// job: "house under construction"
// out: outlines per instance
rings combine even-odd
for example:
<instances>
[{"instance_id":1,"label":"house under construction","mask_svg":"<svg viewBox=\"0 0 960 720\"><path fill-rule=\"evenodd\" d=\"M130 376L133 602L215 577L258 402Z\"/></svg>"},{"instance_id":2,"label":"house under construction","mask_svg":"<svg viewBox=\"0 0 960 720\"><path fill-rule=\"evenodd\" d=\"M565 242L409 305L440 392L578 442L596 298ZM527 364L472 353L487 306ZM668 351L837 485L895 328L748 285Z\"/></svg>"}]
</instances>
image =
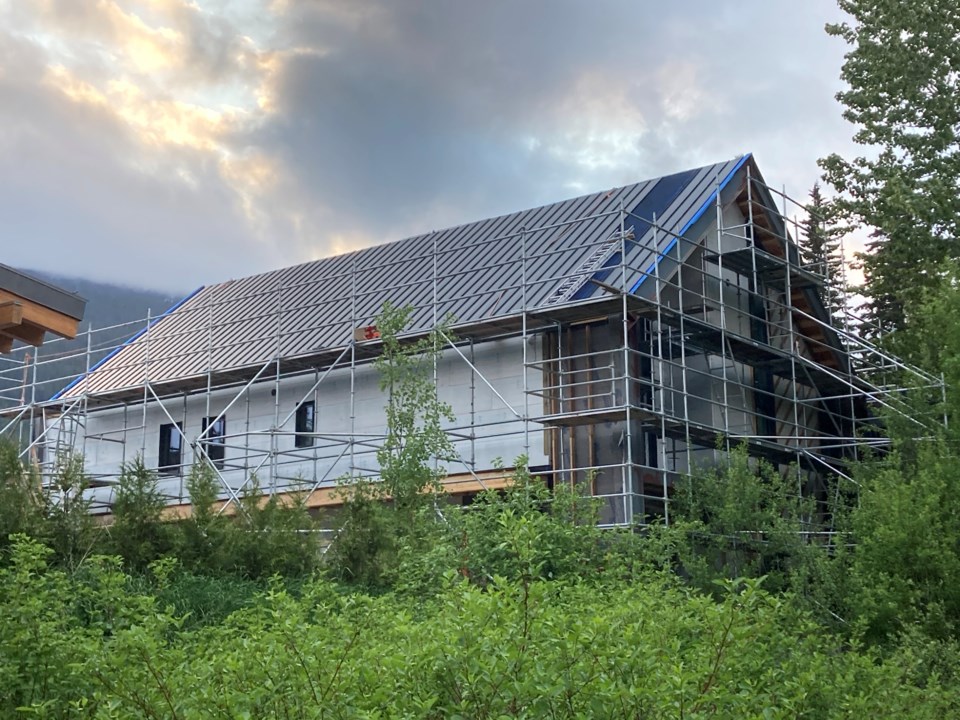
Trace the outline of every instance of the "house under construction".
<instances>
[{"instance_id":1,"label":"house under construction","mask_svg":"<svg viewBox=\"0 0 960 720\"><path fill-rule=\"evenodd\" d=\"M88 329L84 347L69 354L51 343L28 357L23 351L0 369L3 414L28 459L49 479L66 450L84 454L95 506L108 512L120 466L141 454L171 504L186 504L185 473L201 457L215 468L228 506L254 477L265 492L305 491L311 507L337 503L332 491L339 478L377 476L376 452L384 436L384 399L372 361L379 351L375 321L385 302L413 308L408 335L420 336L452 317L434 373L439 399L450 404L457 418L446 427L457 457L446 464L448 491L455 500L503 483L502 466L522 455L550 484L588 481L607 525L628 525L670 515L671 488L678 478L736 445L796 476L798 491L821 497L846 478L847 465L865 445L885 445L877 408L897 408L902 388L889 382L912 374L911 384L943 389L941 380L905 366L858 336L850 322L830 316L823 277L805 267L795 241L803 209L765 183L751 156L195 290L171 309L134 327Z\"/></svg>"}]
</instances>

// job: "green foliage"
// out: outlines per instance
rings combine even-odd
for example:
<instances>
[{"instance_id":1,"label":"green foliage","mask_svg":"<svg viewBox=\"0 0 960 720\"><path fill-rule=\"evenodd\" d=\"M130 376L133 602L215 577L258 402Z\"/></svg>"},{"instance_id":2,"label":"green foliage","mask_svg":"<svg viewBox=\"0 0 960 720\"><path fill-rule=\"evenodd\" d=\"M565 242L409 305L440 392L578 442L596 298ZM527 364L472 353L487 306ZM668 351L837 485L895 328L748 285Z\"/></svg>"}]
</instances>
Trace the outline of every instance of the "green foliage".
<instances>
[{"instance_id":1,"label":"green foliage","mask_svg":"<svg viewBox=\"0 0 960 720\"><path fill-rule=\"evenodd\" d=\"M838 227L832 215L836 208L824 200L819 183L815 183L810 193L810 201L806 207L807 216L801 224L803 231L803 261L809 269L825 278L824 292L827 309L835 326L843 326L844 301L846 289L844 259L841 251L840 240L843 231Z\"/></svg>"},{"instance_id":2,"label":"green foliage","mask_svg":"<svg viewBox=\"0 0 960 720\"><path fill-rule=\"evenodd\" d=\"M375 482L350 478L342 479L338 491L343 503L338 531L327 553L328 567L334 577L370 589L390 587L397 579L397 557L401 545L414 552L428 551L431 532L424 522L430 522L442 492L441 479L446 475L441 463L454 457L453 447L443 428L444 421L454 420L450 406L439 400L433 378L434 363L439 359L444 343L445 327L436 328L425 337L415 340L402 337L412 313L412 307L396 308L386 302L376 321L382 345L376 364L381 390L386 393L386 435L377 452L380 476Z\"/></svg>"},{"instance_id":3,"label":"green foliage","mask_svg":"<svg viewBox=\"0 0 960 720\"><path fill-rule=\"evenodd\" d=\"M524 457L517 459L509 484L503 491L489 490L479 494L469 507L449 509L435 526L428 548L405 547L402 556L402 578L407 587L418 588L422 595L438 585L443 575L453 570L482 587L498 578L528 582L535 580L596 575L604 563L603 532L596 527L597 511L595 503L583 497L583 488L560 487L551 493L541 479L530 475Z\"/></svg>"},{"instance_id":4,"label":"green foliage","mask_svg":"<svg viewBox=\"0 0 960 720\"><path fill-rule=\"evenodd\" d=\"M899 631L919 626L928 637L936 639L960 638L960 548L956 545L960 534L960 515L955 508L960 493L960 476L956 473L957 457L941 442L930 441L918 445L914 459L906 464L897 452L865 467L858 475L863 484L859 506L852 517L857 545L853 558L854 591L850 596L850 602L871 641L894 639Z\"/></svg>"},{"instance_id":5,"label":"green foliage","mask_svg":"<svg viewBox=\"0 0 960 720\"><path fill-rule=\"evenodd\" d=\"M383 493L392 500L398 512L432 502L429 494L441 491L440 482L446 471L437 463L454 458L453 448L442 426L443 422L454 420L452 408L438 399L432 376L433 365L439 358L444 342L442 335L444 327L437 328L425 337L412 342L401 337L413 311L413 307L396 308L386 302L376 321L382 344L382 351L375 362L379 375L380 389L388 394L385 409L387 432L377 456Z\"/></svg>"},{"instance_id":6,"label":"green foliage","mask_svg":"<svg viewBox=\"0 0 960 720\"><path fill-rule=\"evenodd\" d=\"M682 571L696 586L708 592L716 590L716 581L743 577L764 578L764 587L777 593L790 592L828 623L844 620L846 591L846 534L826 534L832 520L834 530L843 530L837 508L816 508L812 500L802 493L796 473L782 474L766 462L751 460L743 447L734 449L722 465L712 470L700 471L681 482L672 505L673 524L667 532L678 538L674 544Z\"/></svg>"},{"instance_id":7,"label":"green foliage","mask_svg":"<svg viewBox=\"0 0 960 720\"><path fill-rule=\"evenodd\" d=\"M185 569L175 558L167 557L150 564L149 571L132 578L131 587L144 594L155 598L157 605L176 617L181 627L191 629L219 624L233 613L249 606L263 590L263 583L230 575L200 575Z\"/></svg>"},{"instance_id":8,"label":"green foliage","mask_svg":"<svg viewBox=\"0 0 960 720\"><path fill-rule=\"evenodd\" d=\"M63 572L47 572L47 560L52 551L21 536L13 536L7 567L0 567L0 714L13 718L21 707L43 707L49 716L63 716L77 687L89 686L86 679L75 669L91 651L84 634L63 611L70 588Z\"/></svg>"},{"instance_id":9,"label":"green foliage","mask_svg":"<svg viewBox=\"0 0 960 720\"><path fill-rule=\"evenodd\" d=\"M292 577L306 576L318 566L320 556L317 528L305 505L305 497L300 493L289 493L284 496L273 494L265 497L254 477L246 485L235 514L231 521L219 527L222 570L240 577L251 579L265 579L277 574Z\"/></svg>"},{"instance_id":10,"label":"green foliage","mask_svg":"<svg viewBox=\"0 0 960 720\"><path fill-rule=\"evenodd\" d=\"M189 517L177 523L175 555L187 570L198 573L216 574L221 573L224 565L223 550L225 537L229 530L230 519L218 511L218 482L214 471L208 461L201 461L192 466L186 480L191 509Z\"/></svg>"},{"instance_id":11,"label":"green foliage","mask_svg":"<svg viewBox=\"0 0 960 720\"><path fill-rule=\"evenodd\" d=\"M499 577L482 588L448 575L432 599L344 594L324 581L313 582L297 597L277 585L221 623L189 630L175 615L123 583L114 566L92 568L94 593L110 590L117 613L111 623L97 616L79 624L70 600L85 584L44 566L40 547L21 541L9 569L0 570L0 709L7 718L27 711L47 717L148 718L237 717L652 717L656 718L949 717L958 711L958 687L951 682L957 650L916 638L889 660L842 646L794 608L761 589L756 581L728 581L715 602L665 576L649 575L644 583L611 581L598 585L541 580L512 582Z\"/></svg>"},{"instance_id":12,"label":"green foliage","mask_svg":"<svg viewBox=\"0 0 960 720\"><path fill-rule=\"evenodd\" d=\"M960 286L960 262L948 262L943 265L941 280L936 286L924 292L917 306L898 331L887 337L886 344L892 352L935 375L943 374L948 389L953 390L960 387ZM943 409L953 417L959 417L956 392L947 392L949 406ZM939 397L931 398L928 393L925 397L914 397L929 405L930 400L939 401ZM922 434L914 431L913 435ZM896 433L903 436L907 433Z\"/></svg>"},{"instance_id":13,"label":"green foliage","mask_svg":"<svg viewBox=\"0 0 960 720\"><path fill-rule=\"evenodd\" d=\"M41 491L39 477L33 469L24 465L19 458L17 445L5 438L0 438L0 550L6 546L9 536L16 534L37 534L45 521L46 502Z\"/></svg>"},{"instance_id":14,"label":"green foliage","mask_svg":"<svg viewBox=\"0 0 960 720\"><path fill-rule=\"evenodd\" d=\"M135 571L142 571L155 559L169 552L172 548L172 530L170 525L160 519L166 502L158 487L158 479L155 473L146 467L138 454L134 461L122 466L112 508L112 523L109 529L111 551L122 558L126 566Z\"/></svg>"},{"instance_id":15,"label":"green foliage","mask_svg":"<svg viewBox=\"0 0 960 720\"><path fill-rule=\"evenodd\" d=\"M221 577L226 576L250 580L262 580L278 574L294 578L309 575L319 564L318 527L305 504L305 496L299 492L264 495L255 477L250 478L238 501L225 507L219 500L219 487L215 473L207 461L192 466L186 482L191 502L191 515L176 524L175 554L189 574Z\"/></svg>"},{"instance_id":16,"label":"green foliage","mask_svg":"<svg viewBox=\"0 0 960 720\"><path fill-rule=\"evenodd\" d=\"M960 147L956 141L960 132L960 107L955 100L960 92L960 9L954 0L928 0L906 3L883 0L837 0L851 21L827 26L827 32L842 39L849 47L840 77L849 86L837 96L844 107L844 117L856 126L855 142L868 148L866 154L846 159L834 154L821 161L826 180L838 191L837 209L849 224L873 229L873 238L863 259L872 319L885 329L900 327L926 289L938 284L940 261L957 256L956 243L960 220Z\"/></svg>"},{"instance_id":17,"label":"green foliage","mask_svg":"<svg viewBox=\"0 0 960 720\"><path fill-rule=\"evenodd\" d=\"M922 444L913 459L881 458L857 471L865 490L850 522L859 544L849 559L807 543L796 533L813 511L796 497L795 484L736 450L725 467L695 477L673 505L677 526L650 528L644 535L597 530L595 505L574 488L549 490L518 461L513 483L504 491L483 493L470 508L421 504L408 529L385 528L392 550L360 553L393 563L351 583L366 582L380 593L375 598L317 577L293 592L278 578L262 593L252 579L276 572L302 578L306 565L276 565L310 549L287 543L314 533L275 533L277 527L306 529L303 509L264 501L252 487L234 519L216 513L216 488L207 469L195 468L188 483L200 505L185 523L215 551L200 573L171 558L150 564L147 574L125 576L118 559L88 557L68 571L47 566L51 551L21 536L14 539L7 562L0 565L0 717L28 713L49 717L456 717L950 717L960 712L960 654L955 639L957 559L951 544L960 533L948 509L956 490L942 449ZM842 572L853 578L845 596L851 628L829 632L816 605L807 612L803 587L828 604ZM369 494L354 540L403 515ZM857 627L869 642L889 641L882 654L857 645ZM663 570L676 555L694 583Z\"/></svg>"},{"instance_id":18,"label":"green foliage","mask_svg":"<svg viewBox=\"0 0 960 720\"><path fill-rule=\"evenodd\" d=\"M855 547L848 553L849 569L846 615L857 622L868 642L884 644L888 649L899 644L904 633L918 632L935 642L952 642L960 638L960 583L959 514L956 509L960 490L956 469L958 460L958 397L955 389L960 386L960 301L955 263L949 263L941 284L923 294L921 303L888 342L895 351L906 353L933 374L943 373L947 387L944 404L940 388L914 380L912 390L888 399L900 412L886 412L882 417L892 441L892 452L870 458L855 469L855 478L861 486L858 505L850 512L850 527ZM905 378L889 377L890 381L909 386ZM945 416L949 421L947 428L941 423Z\"/></svg>"},{"instance_id":19,"label":"green foliage","mask_svg":"<svg viewBox=\"0 0 960 720\"><path fill-rule=\"evenodd\" d=\"M89 511L89 502L83 495L89 481L85 473L82 456L68 453L61 455L57 460L51 489L41 488L39 476L35 469L20 462L16 445L5 439L0 439L0 551L6 546L11 536L21 534L40 540L52 549L54 562L69 568L76 568L92 550L98 534L95 523Z\"/></svg>"},{"instance_id":20,"label":"green foliage","mask_svg":"<svg viewBox=\"0 0 960 720\"><path fill-rule=\"evenodd\" d=\"M90 673L109 638L150 617L153 604L149 598L130 592L127 579L116 560L103 559L85 560L72 574L49 567L50 549L20 534L12 538L8 561L0 569L0 716L12 717L28 714L54 718L89 717L88 703L95 691L96 684Z\"/></svg>"},{"instance_id":21,"label":"green foliage","mask_svg":"<svg viewBox=\"0 0 960 720\"><path fill-rule=\"evenodd\" d=\"M402 534L411 528L411 522L403 523L397 513L383 498L381 489L373 483L362 480L356 480L340 489L343 504L337 515L339 526L326 553L326 567L329 574L338 580L371 590L383 589L391 586L397 579L397 558ZM407 512L403 519L419 521L419 514Z\"/></svg>"},{"instance_id":22,"label":"green foliage","mask_svg":"<svg viewBox=\"0 0 960 720\"><path fill-rule=\"evenodd\" d=\"M99 533L90 512L90 502L84 493L90 482L85 472L83 455L65 453L57 458L52 487L47 494L46 518L38 534L54 551L54 557L67 568L76 568L92 551Z\"/></svg>"}]
</instances>

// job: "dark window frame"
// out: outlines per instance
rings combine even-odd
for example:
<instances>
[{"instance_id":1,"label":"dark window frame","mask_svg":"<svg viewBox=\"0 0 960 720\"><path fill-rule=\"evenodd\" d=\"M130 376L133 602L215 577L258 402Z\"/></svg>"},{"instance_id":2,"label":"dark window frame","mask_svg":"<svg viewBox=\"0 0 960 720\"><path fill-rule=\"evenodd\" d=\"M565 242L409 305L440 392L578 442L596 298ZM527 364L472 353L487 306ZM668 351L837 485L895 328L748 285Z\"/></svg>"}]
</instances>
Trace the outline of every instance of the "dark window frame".
<instances>
[{"instance_id":1,"label":"dark window frame","mask_svg":"<svg viewBox=\"0 0 960 720\"><path fill-rule=\"evenodd\" d=\"M182 474L183 452L183 422L161 424L159 430L159 443L157 472L161 475L178 475Z\"/></svg>"},{"instance_id":2,"label":"dark window frame","mask_svg":"<svg viewBox=\"0 0 960 720\"><path fill-rule=\"evenodd\" d=\"M297 407L295 415L295 429L294 444L296 448L307 448L313 446L315 439L313 435L316 427L316 406L315 401L304 401Z\"/></svg>"},{"instance_id":3,"label":"dark window frame","mask_svg":"<svg viewBox=\"0 0 960 720\"><path fill-rule=\"evenodd\" d=\"M204 439L202 444L206 454L209 459L217 469L223 469L224 465L226 438L226 416L218 417L203 417L202 430L205 434ZM214 427L207 434L207 429L212 423Z\"/></svg>"}]
</instances>

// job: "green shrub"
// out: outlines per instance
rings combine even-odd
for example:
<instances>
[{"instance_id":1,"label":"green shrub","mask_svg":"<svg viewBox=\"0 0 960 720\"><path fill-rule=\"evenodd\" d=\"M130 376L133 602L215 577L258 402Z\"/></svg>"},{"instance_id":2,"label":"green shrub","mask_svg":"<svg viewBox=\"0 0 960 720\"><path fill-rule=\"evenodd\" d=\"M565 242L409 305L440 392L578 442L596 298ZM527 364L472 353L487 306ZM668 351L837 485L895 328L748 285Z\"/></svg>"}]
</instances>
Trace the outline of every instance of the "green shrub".
<instances>
[{"instance_id":1,"label":"green shrub","mask_svg":"<svg viewBox=\"0 0 960 720\"><path fill-rule=\"evenodd\" d=\"M173 547L173 535L171 525L161 519L167 501L159 491L157 475L144 465L142 457L138 455L135 460L122 466L112 508L112 523L109 528L109 552L121 557L128 568L135 571L143 571L150 563L171 551Z\"/></svg>"}]
</instances>

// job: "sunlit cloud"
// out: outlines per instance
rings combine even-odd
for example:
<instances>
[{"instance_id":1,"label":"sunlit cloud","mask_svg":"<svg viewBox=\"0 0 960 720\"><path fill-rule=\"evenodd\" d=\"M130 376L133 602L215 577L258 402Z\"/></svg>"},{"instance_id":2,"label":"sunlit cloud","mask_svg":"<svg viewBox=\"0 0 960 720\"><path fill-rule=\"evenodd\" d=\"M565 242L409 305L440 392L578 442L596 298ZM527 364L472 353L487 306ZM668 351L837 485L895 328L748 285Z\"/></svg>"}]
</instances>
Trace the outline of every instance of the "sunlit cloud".
<instances>
[{"instance_id":1,"label":"sunlit cloud","mask_svg":"<svg viewBox=\"0 0 960 720\"><path fill-rule=\"evenodd\" d=\"M744 0L758 29L750 46L730 42L744 32L739 17L704 2L656 6L622 0L458 3L379 0L0 0L0 156L0 192L10 198L8 231L40 239L49 246L82 240L86 248L76 272L108 274L119 248L130 248L132 280L193 285L319 257L755 151L767 175L805 188L816 176L815 161L841 126L831 120L833 85L812 78L836 72L842 47L828 53L819 10L800 4L773 8L760 0ZM51 251L33 260L26 242L6 261L35 266L65 254ZM793 106L776 97L789 80ZM765 56L763 81L757 80L755 57Z\"/></svg>"},{"instance_id":2,"label":"sunlit cloud","mask_svg":"<svg viewBox=\"0 0 960 720\"><path fill-rule=\"evenodd\" d=\"M224 108L214 109L170 99L161 99L148 96L142 88L125 79L110 80L103 91L78 77L63 65L53 65L45 79L48 84L76 102L98 106L112 113L138 135L144 144L158 148L171 145L215 152L223 151L222 138L227 132L243 120L247 113L240 108Z\"/></svg>"}]
</instances>

